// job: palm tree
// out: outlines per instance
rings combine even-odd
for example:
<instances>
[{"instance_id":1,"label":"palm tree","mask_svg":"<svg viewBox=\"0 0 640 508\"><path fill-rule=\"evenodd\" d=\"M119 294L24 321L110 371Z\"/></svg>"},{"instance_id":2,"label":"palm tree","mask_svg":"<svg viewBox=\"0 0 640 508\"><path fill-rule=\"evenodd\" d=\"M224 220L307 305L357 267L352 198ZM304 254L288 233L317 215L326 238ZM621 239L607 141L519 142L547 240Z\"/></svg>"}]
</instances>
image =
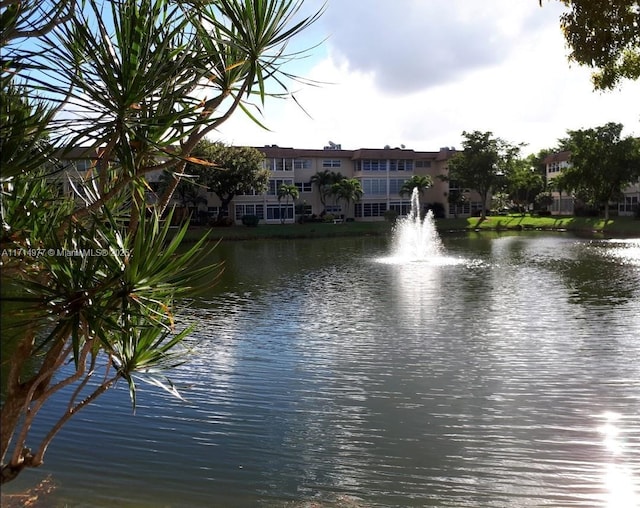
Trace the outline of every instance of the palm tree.
<instances>
[{"instance_id":1,"label":"palm tree","mask_svg":"<svg viewBox=\"0 0 640 508\"><path fill-rule=\"evenodd\" d=\"M345 178L342 174L334 171L324 170L317 173L311 177L312 184L315 184L318 189L320 196L320 200L323 207L323 213L326 209L326 199L332 195L332 186L336 183Z\"/></svg>"},{"instance_id":2,"label":"palm tree","mask_svg":"<svg viewBox=\"0 0 640 508\"><path fill-rule=\"evenodd\" d=\"M299 198L299 193L298 189L295 185L291 184L282 184L278 190L278 200L280 203L283 198L285 199L285 211L288 207L288 201L290 197L294 201ZM281 224L285 224L285 215L280 211Z\"/></svg>"},{"instance_id":3,"label":"palm tree","mask_svg":"<svg viewBox=\"0 0 640 508\"><path fill-rule=\"evenodd\" d=\"M408 195L412 194L414 188L417 188L421 197L425 190L431 187L433 182L430 176L426 175L414 175L409 179L404 182L399 192L400 196Z\"/></svg>"},{"instance_id":4,"label":"palm tree","mask_svg":"<svg viewBox=\"0 0 640 508\"><path fill-rule=\"evenodd\" d=\"M562 203L563 191L570 191L569 186L564 175L565 174L557 174L554 178L550 179L547 185L549 190L558 192L558 214L562 215L563 210Z\"/></svg>"},{"instance_id":5,"label":"palm tree","mask_svg":"<svg viewBox=\"0 0 640 508\"><path fill-rule=\"evenodd\" d=\"M345 216L348 211L349 205L352 201L359 201L364 193L360 181L355 178L343 178L332 185L331 190L337 201L343 200L346 203Z\"/></svg>"}]
</instances>

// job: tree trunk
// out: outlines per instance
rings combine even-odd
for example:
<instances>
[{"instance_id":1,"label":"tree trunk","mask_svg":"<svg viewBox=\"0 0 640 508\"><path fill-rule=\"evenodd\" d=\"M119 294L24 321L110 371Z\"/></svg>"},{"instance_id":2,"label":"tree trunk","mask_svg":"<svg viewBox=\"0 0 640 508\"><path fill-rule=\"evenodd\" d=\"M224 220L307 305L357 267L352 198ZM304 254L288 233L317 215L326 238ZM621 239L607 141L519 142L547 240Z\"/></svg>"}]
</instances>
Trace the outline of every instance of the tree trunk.
<instances>
[{"instance_id":1,"label":"tree trunk","mask_svg":"<svg viewBox=\"0 0 640 508\"><path fill-rule=\"evenodd\" d=\"M0 485L15 479L24 468L33 466L33 455L29 449L23 447L16 459L15 452L9 454L9 449L21 420L34 381L38 376L33 377L31 382L22 383L20 378L26 363L31 355L34 342L34 338L32 330L28 328L15 351L11 354L10 365L6 387L6 392L0 414L0 441L2 469L0 475ZM13 448L22 447L23 443L13 443Z\"/></svg>"},{"instance_id":2,"label":"tree trunk","mask_svg":"<svg viewBox=\"0 0 640 508\"><path fill-rule=\"evenodd\" d=\"M28 329L15 350L11 353L9 363L9 370L6 383L6 390L0 415L0 442L1 462L4 466L8 452L9 446L16 429L30 389L29 385L21 383L20 377L26 362L30 357L34 342L34 336L32 330Z\"/></svg>"},{"instance_id":3,"label":"tree trunk","mask_svg":"<svg viewBox=\"0 0 640 508\"><path fill-rule=\"evenodd\" d=\"M481 195L482 199L481 200L482 207L480 219L482 221L486 220L486 204L488 193L489 192L483 192Z\"/></svg>"},{"instance_id":4,"label":"tree trunk","mask_svg":"<svg viewBox=\"0 0 640 508\"><path fill-rule=\"evenodd\" d=\"M224 218L224 213L227 212L227 217L228 215L228 211L229 205L232 200L234 196L235 195L231 195L224 198L223 198L219 196L221 201L220 211L219 211L217 220L220 221Z\"/></svg>"},{"instance_id":5,"label":"tree trunk","mask_svg":"<svg viewBox=\"0 0 640 508\"><path fill-rule=\"evenodd\" d=\"M63 354L65 342L59 341L48 351L39 368L25 382L21 379L26 373L27 363L32 356L35 338L35 330L29 326L24 332L15 350L11 352L10 357L6 383L6 391L0 415L0 442L2 470L0 482L4 483L15 479L24 468L39 465L34 462L35 456L24 445L23 437L18 437L16 442L11 442L16 438L15 434L30 403L42 396L49 386L57 369L61 354ZM10 447L14 451L9 453Z\"/></svg>"}]
</instances>

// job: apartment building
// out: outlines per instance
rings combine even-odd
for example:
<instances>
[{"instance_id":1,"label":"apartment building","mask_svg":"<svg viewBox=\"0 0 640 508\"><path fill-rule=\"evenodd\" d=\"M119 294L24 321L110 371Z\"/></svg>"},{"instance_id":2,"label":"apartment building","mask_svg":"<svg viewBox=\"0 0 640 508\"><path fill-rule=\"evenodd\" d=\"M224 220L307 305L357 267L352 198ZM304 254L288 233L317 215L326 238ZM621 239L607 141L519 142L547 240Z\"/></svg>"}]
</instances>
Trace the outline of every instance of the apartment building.
<instances>
[{"instance_id":1,"label":"apartment building","mask_svg":"<svg viewBox=\"0 0 640 508\"><path fill-rule=\"evenodd\" d=\"M564 191L555 185L554 179L562 174L563 170L570 166L570 157L571 153L568 151L560 151L549 155L543 160L545 167L547 183L549 188L552 189L551 193L553 200L550 208L552 215L569 215L573 214L575 205L575 199L571 193Z\"/></svg>"},{"instance_id":2,"label":"apartment building","mask_svg":"<svg viewBox=\"0 0 640 508\"><path fill-rule=\"evenodd\" d=\"M394 148L345 150L338 144L331 143L321 149L305 149L281 147L276 145L256 147L264 156L263 165L270 171L269 188L265 193L254 193L235 196L228 210L230 218L236 223L241 223L243 215L255 215L264 223L293 223L302 215L309 217L318 217L328 214L344 220L367 221L383 220L386 210L394 210L400 215L406 215L411 208L410 195L400 196L400 190L405 182L415 175L428 175L434 184L421 195L422 208L435 207L443 211L445 216L468 216L482 209L479 194L464 189L466 199L455 204L449 204L448 196L451 189L455 189L456 184L447 180L448 172L447 163L456 152L455 148L445 147L435 151L416 151L404 148ZM364 192L359 201L347 204L329 196L323 201L317 186L313 184L313 176L324 171L335 172L347 178L354 178L359 181ZM65 154L65 178L59 179L66 192L70 192L73 182L92 167L94 157L81 148L75 148ZM200 217L216 217L220 210L220 200L214 192L202 191L203 202L197 206ZM294 185L298 188L299 197L295 202L278 200L278 190L282 184ZM157 188L161 175L155 171L146 175L151 190Z\"/></svg>"},{"instance_id":3,"label":"apartment building","mask_svg":"<svg viewBox=\"0 0 640 508\"><path fill-rule=\"evenodd\" d=\"M550 209L553 215L573 215L576 205L576 200L573 194L555 185L554 184L554 179L561 175L563 171L571 165L570 158L572 154L568 151L561 151L549 155L543 160L546 170L546 176L549 186L552 190L551 194L553 199ZM616 203L619 216L633 216L640 205L640 181L630 185L623 190L620 200Z\"/></svg>"},{"instance_id":4,"label":"apartment building","mask_svg":"<svg viewBox=\"0 0 640 508\"><path fill-rule=\"evenodd\" d=\"M448 198L450 181L439 177L448 175L447 161L456 153L455 149L447 147L432 152L419 151L403 148L395 148L343 150L339 144L331 143L322 149L309 149L287 148L274 145L256 148L265 155L264 165L271 173L268 191L264 194L236 196L229 212L235 222L239 222L244 214L257 215L261 220L268 223L277 221L294 222L300 214L310 217L328 214L347 220L366 221L384 220L386 210L394 210L400 215L406 215L410 209L410 195L400 196L400 190L405 182L415 175L430 175L433 185L420 196L423 207L437 207L444 211L445 216L453 215L464 216L482 208L477 193L467 192L469 199L458 205L458 210L450 209ZM359 201L347 204L336 200L329 196L323 204L319 190L313 182L314 175L325 171L334 172L359 181L363 190L363 195ZM299 197L296 202L285 205L277 199L278 188L284 184L298 187ZM214 194L207 193L208 210L212 214L217 213L219 202Z\"/></svg>"}]
</instances>

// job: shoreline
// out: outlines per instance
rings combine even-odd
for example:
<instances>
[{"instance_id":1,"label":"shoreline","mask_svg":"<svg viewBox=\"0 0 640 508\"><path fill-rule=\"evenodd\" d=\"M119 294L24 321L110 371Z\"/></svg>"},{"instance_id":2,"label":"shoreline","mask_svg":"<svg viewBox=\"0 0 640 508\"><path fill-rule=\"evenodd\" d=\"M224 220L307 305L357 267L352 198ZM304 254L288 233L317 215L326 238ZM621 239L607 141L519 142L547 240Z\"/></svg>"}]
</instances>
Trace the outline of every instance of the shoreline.
<instances>
[{"instance_id":1,"label":"shoreline","mask_svg":"<svg viewBox=\"0 0 640 508\"><path fill-rule=\"evenodd\" d=\"M439 219L435 221L436 230L443 235L454 234L495 232L493 233L530 231L565 232L581 235L601 235L612 238L640 238L640 220L630 217L616 217L607 221L599 218L569 217L537 217L514 215L512 216L490 216L482 221L476 217L460 219ZM347 222L338 224L328 223L262 224L252 227L237 225L224 227L190 226L184 238L184 243L194 243L207 233L210 241L236 241L270 239L303 239L363 236L385 236L393 234L394 224L384 221L375 222Z\"/></svg>"}]
</instances>

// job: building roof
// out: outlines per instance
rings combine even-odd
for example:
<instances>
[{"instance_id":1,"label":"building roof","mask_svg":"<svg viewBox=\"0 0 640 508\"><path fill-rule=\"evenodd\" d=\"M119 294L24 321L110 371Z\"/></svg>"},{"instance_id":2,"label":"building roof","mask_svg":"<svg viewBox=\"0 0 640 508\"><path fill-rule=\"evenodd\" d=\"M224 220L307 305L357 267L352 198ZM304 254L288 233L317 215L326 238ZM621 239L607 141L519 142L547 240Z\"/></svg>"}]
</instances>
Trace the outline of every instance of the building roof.
<instances>
[{"instance_id":1,"label":"building roof","mask_svg":"<svg viewBox=\"0 0 640 508\"><path fill-rule=\"evenodd\" d=\"M345 158L351 158L353 154L353 150L343 150L333 149L329 150L323 149L302 149L286 147L280 147L277 145L267 145L263 147L254 147L258 150L265 154L266 157L271 158L302 158L306 157Z\"/></svg>"},{"instance_id":2,"label":"building roof","mask_svg":"<svg viewBox=\"0 0 640 508\"><path fill-rule=\"evenodd\" d=\"M306 157L327 158L347 158L352 160L373 159L385 159L421 160L425 159L434 160L444 160L455 153L455 149L442 149L438 152L432 151L427 152L423 151L415 151L411 149L395 148L384 148L380 149L370 148L362 148L354 150L332 149L301 149L285 147L280 147L276 145L268 145L263 147L255 147L260 151L268 158L302 158Z\"/></svg>"},{"instance_id":3,"label":"building roof","mask_svg":"<svg viewBox=\"0 0 640 508\"><path fill-rule=\"evenodd\" d=\"M428 159L435 159L438 153L439 152L417 152L411 149L394 148L370 149L362 148L354 151L353 158L354 160L361 159L401 159L405 160Z\"/></svg>"},{"instance_id":4,"label":"building roof","mask_svg":"<svg viewBox=\"0 0 640 508\"><path fill-rule=\"evenodd\" d=\"M569 161L571 155L571 151L561 151L550 154L543 159L543 164L550 164L554 162L565 162Z\"/></svg>"}]
</instances>

